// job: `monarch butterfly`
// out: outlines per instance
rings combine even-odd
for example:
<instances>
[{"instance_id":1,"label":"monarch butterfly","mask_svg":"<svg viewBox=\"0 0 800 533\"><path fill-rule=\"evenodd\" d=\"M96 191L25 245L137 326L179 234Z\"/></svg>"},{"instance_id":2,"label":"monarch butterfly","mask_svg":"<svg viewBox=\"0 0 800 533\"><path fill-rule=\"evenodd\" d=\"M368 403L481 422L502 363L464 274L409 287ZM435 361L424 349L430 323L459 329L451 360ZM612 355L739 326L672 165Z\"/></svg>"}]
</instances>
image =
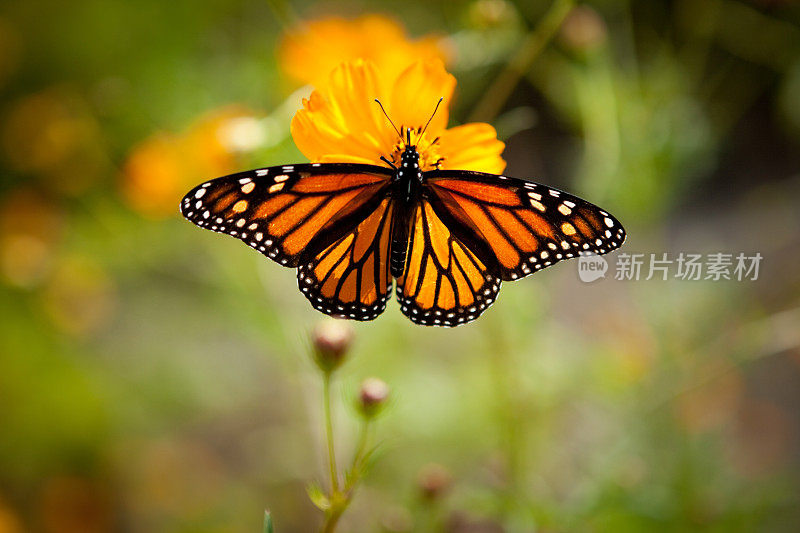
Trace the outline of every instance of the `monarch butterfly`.
<instances>
[{"instance_id":1,"label":"monarch butterfly","mask_svg":"<svg viewBox=\"0 0 800 533\"><path fill-rule=\"evenodd\" d=\"M397 296L402 312L415 324L453 327L474 320L496 299L502 281L515 280L581 253L605 254L623 245L626 233L617 219L595 205L560 190L526 180L465 170L421 170L417 148L411 141L411 129L401 127L397 132L405 142L399 165L383 157L388 166L348 163L318 163L276 166L238 173L205 182L188 192L179 206L184 217L198 226L234 236L283 266L296 267L300 290L317 310L330 315L359 320L373 320L385 310L395 278ZM419 137L426 130L415 129Z\"/></svg>"}]
</instances>

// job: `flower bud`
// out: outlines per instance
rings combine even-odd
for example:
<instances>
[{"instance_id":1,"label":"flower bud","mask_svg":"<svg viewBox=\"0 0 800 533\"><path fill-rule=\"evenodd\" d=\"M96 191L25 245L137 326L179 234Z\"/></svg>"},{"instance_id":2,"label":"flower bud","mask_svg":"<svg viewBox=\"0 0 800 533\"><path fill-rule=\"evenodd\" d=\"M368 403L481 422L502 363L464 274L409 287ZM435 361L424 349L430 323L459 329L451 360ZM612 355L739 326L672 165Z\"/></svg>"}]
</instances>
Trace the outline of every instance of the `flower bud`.
<instances>
[{"instance_id":1,"label":"flower bud","mask_svg":"<svg viewBox=\"0 0 800 533\"><path fill-rule=\"evenodd\" d=\"M471 26L477 29L494 29L511 26L517 24L517 13L513 5L506 0L477 0L470 5L467 12L468 20Z\"/></svg>"},{"instance_id":2,"label":"flower bud","mask_svg":"<svg viewBox=\"0 0 800 533\"><path fill-rule=\"evenodd\" d=\"M560 32L560 41L569 49L579 54L585 54L594 51L605 43L607 39L607 28L603 19L595 10L588 6L582 5L572 9L562 25Z\"/></svg>"},{"instance_id":3,"label":"flower bud","mask_svg":"<svg viewBox=\"0 0 800 533\"><path fill-rule=\"evenodd\" d=\"M330 373L339 367L343 363L346 353L350 346L353 336L353 329L343 320L330 319L319 323L314 329L312 335L312 339L314 350L315 361L318 366L323 372Z\"/></svg>"},{"instance_id":4,"label":"flower bud","mask_svg":"<svg viewBox=\"0 0 800 533\"><path fill-rule=\"evenodd\" d=\"M359 409L365 418L370 419L374 417L381 409L385 404L388 398L390 390L387 384L379 378L372 377L364 380L361 385L359 395Z\"/></svg>"},{"instance_id":5,"label":"flower bud","mask_svg":"<svg viewBox=\"0 0 800 533\"><path fill-rule=\"evenodd\" d=\"M438 464L430 464L423 467L418 474L417 483L423 498L430 501L435 500L442 496L450 487L452 483L452 478L448 470L444 467Z\"/></svg>"}]
</instances>

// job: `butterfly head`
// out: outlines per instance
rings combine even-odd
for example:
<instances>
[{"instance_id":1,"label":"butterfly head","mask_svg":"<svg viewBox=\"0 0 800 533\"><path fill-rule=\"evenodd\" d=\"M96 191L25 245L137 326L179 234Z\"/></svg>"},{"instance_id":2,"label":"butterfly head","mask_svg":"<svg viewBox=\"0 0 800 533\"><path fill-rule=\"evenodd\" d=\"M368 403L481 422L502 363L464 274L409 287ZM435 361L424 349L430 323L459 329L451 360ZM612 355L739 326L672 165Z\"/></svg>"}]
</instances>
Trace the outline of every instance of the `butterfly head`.
<instances>
[{"instance_id":1,"label":"butterfly head","mask_svg":"<svg viewBox=\"0 0 800 533\"><path fill-rule=\"evenodd\" d=\"M443 159L439 157L435 147L439 138L431 140L425 138L425 133L443 100L443 96L438 101L430 117L423 127L410 127L403 125L398 129L387 113L380 101L375 99L381 110L400 138L389 161L384 155L379 158L397 171L396 156L399 155L401 168L412 169L421 175L421 167L437 167Z\"/></svg>"},{"instance_id":2,"label":"butterfly head","mask_svg":"<svg viewBox=\"0 0 800 533\"><path fill-rule=\"evenodd\" d=\"M401 155L401 165L404 167L419 168L420 159L420 155L418 151L416 146L411 144L410 140L406 145Z\"/></svg>"}]
</instances>

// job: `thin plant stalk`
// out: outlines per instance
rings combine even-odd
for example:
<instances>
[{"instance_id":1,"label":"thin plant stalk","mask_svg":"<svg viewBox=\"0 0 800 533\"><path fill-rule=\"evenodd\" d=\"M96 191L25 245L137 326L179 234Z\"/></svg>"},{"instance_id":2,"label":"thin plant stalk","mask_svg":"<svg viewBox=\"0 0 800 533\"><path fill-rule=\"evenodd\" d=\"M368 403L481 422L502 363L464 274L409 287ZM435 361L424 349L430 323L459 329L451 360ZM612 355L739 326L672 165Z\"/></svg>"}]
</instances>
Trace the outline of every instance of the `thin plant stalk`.
<instances>
[{"instance_id":1,"label":"thin plant stalk","mask_svg":"<svg viewBox=\"0 0 800 533\"><path fill-rule=\"evenodd\" d=\"M326 515L326 519L322 529L322 533L334 533L339 520L346 507L347 506L336 506L331 508L330 512Z\"/></svg>"},{"instance_id":2,"label":"thin plant stalk","mask_svg":"<svg viewBox=\"0 0 800 533\"><path fill-rule=\"evenodd\" d=\"M528 33L516 54L511 57L505 68L488 88L470 116L469 122L488 122L496 117L521 79L530 68L541 52L554 36L574 6L574 0L555 0L534 30Z\"/></svg>"},{"instance_id":3,"label":"thin plant stalk","mask_svg":"<svg viewBox=\"0 0 800 533\"><path fill-rule=\"evenodd\" d=\"M338 475L334 445L333 425L331 407L331 372L325 372L323 379L323 394L325 425L326 436L331 488L332 495L337 494L339 490Z\"/></svg>"},{"instance_id":4,"label":"thin plant stalk","mask_svg":"<svg viewBox=\"0 0 800 533\"><path fill-rule=\"evenodd\" d=\"M339 492L338 483L336 488L332 490L330 497L330 508L327 512L325 521L322 529L322 533L333 533L342 515L352 501L353 494L360 477L360 470L368 448L370 428L370 421L366 420L362 425L359 437L359 441L354 454L352 464L350 470L351 475L347 479L343 488ZM332 466L332 474L335 467L336 466ZM332 447L329 442L329 448L332 449Z\"/></svg>"},{"instance_id":5,"label":"thin plant stalk","mask_svg":"<svg viewBox=\"0 0 800 533\"><path fill-rule=\"evenodd\" d=\"M353 464L352 471L356 473L356 469L360 467L367 449L367 445L369 440L369 431L370 425L369 421L365 421L362 425L359 437L359 439L353 459ZM355 483L355 478L344 488L347 490Z\"/></svg>"}]
</instances>

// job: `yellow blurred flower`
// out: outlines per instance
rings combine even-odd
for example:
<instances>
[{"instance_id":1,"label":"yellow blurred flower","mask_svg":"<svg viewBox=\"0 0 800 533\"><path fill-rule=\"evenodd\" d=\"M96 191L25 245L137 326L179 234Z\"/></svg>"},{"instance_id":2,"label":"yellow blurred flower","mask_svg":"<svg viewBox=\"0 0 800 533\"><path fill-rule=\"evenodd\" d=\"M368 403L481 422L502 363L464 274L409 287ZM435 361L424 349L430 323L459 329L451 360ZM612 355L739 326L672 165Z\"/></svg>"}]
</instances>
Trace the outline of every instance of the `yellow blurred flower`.
<instances>
[{"instance_id":1,"label":"yellow blurred flower","mask_svg":"<svg viewBox=\"0 0 800 533\"><path fill-rule=\"evenodd\" d=\"M372 61L390 83L407 67L416 60L438 59L445 61L448 55L442 37L427 36L417 40L409 39L403 27L392 19L382 15L370 14L351 20L335 17L329 17L307 22L287 32L278 47L279 63L283 71L299 82L319 87L327 81L329 73L342 62L363 59Z\"/></svg>"},{"instance_id":2,"label":"yellow blurred flower","mask_svg":"<svg viewBox=\"0 0 800 533\"><path fill-rule=\"evenodd\" d=\"M0 533L22 533L23 529L21 521L12 509L5 504L2 498L0 498Z\"/></svg>"},{"instance_id":3,"label":"yellow blurred flower","mask_svg":"<svg viewBox=\"0 0 800 533\"><path fill-rule=\"evenodd\" d=\"M384 105L389 116L401 131L412 129L411 141L418 148L422 169L462 169L501 174L506 164L501 155L505 144L497 139L495 129L487 123L472 123L447 129L449 103L456 84L455 79L438 60L418 61L409 66L390 84L376 65L367 61L360 60L341 65L332 72L325 87L314 91L292 119L291 132L296 145L312 162L351 162L383 165L382 155L398 163L405 144L374 101L377 97ZM445 99L424 134L419 133L430 117L440 97Z\"/></svg>"},{"instance_id":4,"label":"yellow blurred flower","mask_svg":"<svg viewBox=\"0 0 800 533\"><path fill-rule=\"evenodd\" d=\"M123 167L122 176L122 192L132 207L143 214L154 217L161 217L176 214L179 200L187 190L198 182L236 171L238 153L247 148L240 135L243 122L256 120L250 112L237 106L230 106L212 112L200 118L181 134L157 132L134 147Z\"/></svg>"},{"instance_id":5,"label":"yellow blurred flower","mask_svg":"<svg viewBox=\"0 0 800 533\"><path fill-rule=\"evenodd\" d=\"M0 130L0 145L7 161L15 171L32 174L44 179L49 189L73 195L82 192L105 176L108 169L108 160L101 130L88 105L78 92L66 86L57 86L24 96L11 105Z\"/></svg>"},{"instance_id":6,"label":"yellow blurred flower","mask_svg":"<svg viewBox=\"0 0 800 533\"><path fill-rule=\"evenodd\" d=\"M60 476L48 479L44 482L39 496L38 509L39 519L45 532L52 533L102 533L114 530L113 496L108 487L95 480L76 476Z\"/></svg>"},{"instance_id":7,"label":"yellow blurred flower","mask_svg":"<svg viewBox=\"0 0 800 533\"><path fill-rule=\"evenodd\" d=\"M63 216L57 206L36 191L27 188L16 190L7 195L0 204L0 279L11 284L21 287L32 287L42 282L49 272L55 252L63 232Z\"/></svg>"}]
</instances>

